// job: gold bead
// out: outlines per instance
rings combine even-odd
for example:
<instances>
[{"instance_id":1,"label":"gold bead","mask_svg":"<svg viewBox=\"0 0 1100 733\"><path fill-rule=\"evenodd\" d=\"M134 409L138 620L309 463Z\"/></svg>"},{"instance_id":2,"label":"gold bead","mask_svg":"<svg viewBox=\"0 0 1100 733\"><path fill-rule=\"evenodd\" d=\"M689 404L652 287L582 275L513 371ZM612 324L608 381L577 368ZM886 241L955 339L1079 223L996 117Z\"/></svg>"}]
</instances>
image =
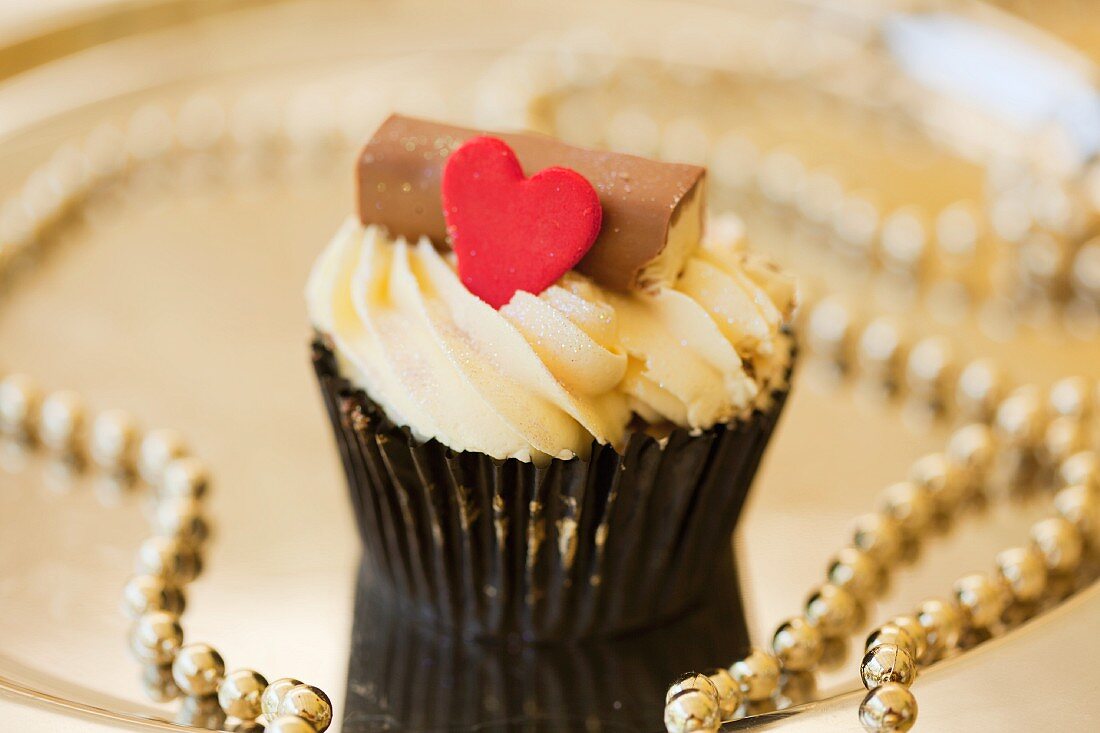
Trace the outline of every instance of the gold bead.
<instances>
[{"instance_id":1,"label":"gold bead","mask_svg":"<svg viewBox=\"0 0 1100 733\"><path fill-rule=\"evenodd\" d=\"M154 611L168 611L178 616L184 610L184 599L181 590L159 575L136 575L129 580L123 590L123 608L127 616L133 619Z\"/></svg>"},{"instance_id":2,"label":"gold bead","mask_svg":"<svg viewBox=\"0 0 1100 733\"><path fill-rule=\"evenodd\" d=\"M834 585L845 589L858 598L868 598L882 587L883 579L880 567L866 552L852 547L842 548L831 560L827 568L827 579Z\"/></svg>"},{"instance_id":3,"label":"gold bead","mask_svg":"<svg viewBox=\"0 0 1100 733\"><path fill-rule=\"evenodd\" d=\"M154 511L152 525L158 535L177 538L187 545L195 548L209 537L209 527L201 504L196 498L186 497L164 497L157 502Z\"/></svg>"},{"instance_id":4,"label":"gold bead","mask_svg":"<svg viewBox=\"0 0 1100 733\"><path fill-rule=\"evenodd\" d=\"M998 622L1007 604L1008 598L1004 587L984 573L978 573L965 576L956 581L953 587L953 591L956 604L964 613L970 626L983 629L987 629Z\"/></svg>"},{"instance_id":5,"label":"gold bead","mask_svg":"<svg viewBox=\"0 0 1100 733\"><path fill-rule=\"evenodd\" d=\"M157 536L145 540L138 549L136 571L140 574L160 575L170 582L179 583L189 582L196 577L199 569L199 559L194 549L176 538Z\"/></svg>"},{"instance_id":6,"label":"gold bead","mask_svg":"<svg viewBox=\"0 0 1100 733\"><path fill-rule=\"evenodd\" d=\"M1079 376L1064 378L1053 384L1048 395L1048 401L1051 411L1057 415L1081 419L1087 419L1093 411L1093 402L1095 391L1090 380Z\"/></svg>"},{"instance_id":7,"label":"gold bead","mask_svg":"<svg viewBox=\"0 0 1100 733\"><path fill-rule=\"evenodd\" d=\"M994 417L994 430L997 436L1007 444L1017 448L1032 449L1039 445L1046 427L1047 417L1044 404L1038 389L1033 385L1026 385L1015 390L1000 403Z\"/></svg>"},{"instance_id":8,"label":"gold bead","mask_svg":"<svg viewBox=\"0 0 1100 733\"><path fill-rule=\"evenodd\" d=\"M1096 545L1100 544L1100 501L1095 490L1091 489L1085 485L1081 484L1073 486L1068 486L1057 493L1054 500L1055 507L1059 515L1073 524L1087 544Z\"/></svg>"},{"instance_id":9,"label":"gold bead","mask_svg":"<svg viewBox=\"0 0 1100 733\"><path fill-rule=\"evenodd\" d=\"M299 685L304 684L300 681L292 678L282 678L269 683L263 692L261 699L261 707L263 715L267 721L272 721L278 716L278 708L285 694L291 689Z\"/></svg>"},{"instance_id":10,"label":"gold bead","mask_svg":"<svg viewBox=\"0 0 1100 733\"><path fill-rule=\"evenodd\" d=\"M916 618L926 632L928 659L935 659L953 650L957 647L963 628L964 619L960 611L951 604L937 599L924 601L918 608Z\"/></svg>"},{"instance_id":11,"label":"gold bead","mask_svg":"<svg viewBox=\"0 0 1100 733\"><path fill-rule=\"evenodd\" d=\"M888 623L881 626L870 633L865 641L864 648L865 652L880 646L894 646L904 649L915 659L919 659L920 648L917 641L911 632L892 623Z\"/></svg>"},{"instance_id":12,"label":"gold bead","mask_svg":"<svg viewBox=\"0 0 1100 733\"><path fill-rule=\"evenodd\" d=\"M1046 465L1057 465L1061 463L1067 458L1079 452L1088 446L1088 432L1079 419L1074 417L1057 417L1050 421L1043 436L1042 447L1042 459Z\"/></svg>"},{"instance_id":13,"label":"gold bead","mask_svg":"<svg viewBox=\"0 0 1100 733\"><path fill-rule=\"evenodd\" d=\"M907 615L895 617L879 628L886 630L894 628L907 632L915 643L915 647L909 650L914 660L918 663L924 658L927 652L927 632L916 617Z\"/></svg>"},{"instance_id":14,"label":"gold bead","mask_svg":"<svg viewBox=\"0 0 1100 733\"><path fill-rule=\"evenodd\" d=\"M868 555L869 559L883 565L890 563L899 557L902 550L903 538L900 524L893 518L884 514L871 512L856 518L853 534L853 545ZM848 588L859 595L863 592L850 587ZM874 570L874 575L877 579L879 572L877 566ZM866 590L874 589L873 585Z\"/></svg>"},{"instance_id":15,"label":"gold bead","mask_svg":"<svg viewBox=\"0 0 1100 733\"><path fill-rule=\"evenodd\" d=\"M770 699L777 691L781 669L778 662L773 656L759 649L754 649L744 658L734 663L729 670L731 675L739 684L745 698L752 703Z\"/></svg>"},{"instance_id":16,"label":"gold bead","mask_svg":"<svg viewBox=\"0 0 1100 733\"><path fill-rule=\"evenodd\" d=\"M962 369L956 382L955 403L961 417L966 420L987 420L992 414L1005 389L1005 379L1003 373L992 359L978 359L969 363Z\"/></svg>"},{"instance_id":17,"label":"gold bead","mask_svg":"<svg viewBox=\"0 0 1100 733\"><path fill-rule=\"evenodd\" d=\"M184 456L187 451L185 441L178 432L168 429L159 429L148 432L142 440L139 447L138 468L141 476L150 486L160 486L165 468L173 459Z\"/></svg>"},{"instance_id":18,"label":"gold bead","mask_svg":"<svg viewBox=\"0 0 1100 733\"><path fill-rule=\"evenodd\" d=\"M804 618L794 617L781 624L775 631L772 641L772 650L784 671L800 672L812 670L822 658L824 639L821 631Z\"/></svg>"},{"instance_id":19,"label":"gold bead","mask_svg":"<svg viewBox=\"0 0 1100 733\"><path fill-rule=\"evenodd\" d=\"M811 624L817 627L825 638L845 636L854 629L859 619L860 609L856 597L846 589L834 584L829 583L822 586L809 596L806 603L805 615Z\"/></svg>"},{"instance_id":20,"label":"gold bead","mask_svg":"<svg viewBox=\"0 0 1100 733\"><path fill-rule=\"evenodd\" d=\"M68 453L73 451L77 445L83 428L85 412L83 400L75 391L64 390L51 393L42 401L38 429L38 437L43 446L52 451L59 453Z\"/></svg>"},{"instance_id":21,"label":"gold bead","mask_svg":"<svg viewBox=\"0 0 1100 733\"><path fill-rule=\"evenodd\" d=\"M961 475L968 489L972 490L979 487L989 474L993 466L995 457L995 447L992 432L985 424L973 423L957 429L949 439L945 454L947 460Z\"/></svg>"},{"instance_id":22,"label":"gold bead","mask_svg":"<svg viewBox=\"0 0 1100 733\"><path fill-rule=\"evenodd\" d=\"M665 703L667 703L674 697L681 692L689 689L700 690L708 694L718 696L718 691L714 682L708 675L691 672L683 675L676 680L669 688L666 693Z\"/></svg>"},{"instance_id":23,"label":"gold bead","mask_svg":"<svg viewBox=\"0 0 1100 733\"><path fill-rule=\"evenodd\" d=\"M284 694L278 708L278 715L295 715L309 722L319 733L323 733L331 725L333 711L331 701L321 689L305 684L294 686Z\"/></svg>"},{"instance_id":24,"label":"gold bead","mask_svg":"<svg viewBox=\"0 0 1100 733\"><path fill-rule=\"evenodd\" d=\"M850 309L839 297L829 296L817 303L810 312L806 332L809 351L819 358L831 360L841 364L847 361L853 327L853 317Z\"/></svg>"},{"instance_id":25,"label":"gold bead","mask_svg":"<svg viewBox=\"0 0 1100 733\"><path fill-rule=\"evenodd\" d=\"M940 337L929 337L917 342L910 351L906 363L905 384L914 396L936 406L943 402L952 376L953 366L953 356L951 346L947 339Z\"/></svg>"},{"instance_id":26,"label":"gold bead","mask_svg":"<svg viewBox=\"0 0 1100 733\"><path fill-rule=\"evenodd\" d=\"M927 528L933 517L934 509L931 496L926 490L908 480L891 485L883 491L881 500L883 512L897 521L901 527L903 532L910 536L918 536Z\"/></svg>"},{"instance_id":27,"label":"gold bead","mask_svg":"<svg viewBox=\"0 0 1100 733\"><path fill-rule=\"evenodd\" d=\"M164 611L154 611L143 615L135 622L130 632L130 648L137 659L144 663L154 665L164 665L172 662L183 642L183 631L177 615Z\"/></svg>"},{"instance_id":28,"label":"gold bead","mask_svg":"<svg viewBox=\"0 0 1100 733\"><path fill-rule=\"evenodd\" d=\"M906 686L896 683L887 683L867 693L860 706L859 713L860 722L868 733L904 733L912 728L916 721L918 710L916 700L911 691Z\"/></svg>"},{"instance_id":29,"label":"gold bead","mask_svg":"<svg viewBox=\"0 0 1100 733\"><path fill-rule=\"evenodd\" d=\"M1042 555L1033 546L1006 549L998 554L995 561L999 578L1016 600L1026 603L1037 601L1042 595L1046 587L1047 571Z\"/></svg>"},{"instance_id":30,"label":"gold bead","mask_svg":"<svg viewBox=\"0 0 1100 733\"><path fill-rule=\"evenodd\" d=\"M128 467L132 459L132 453L136 443L137 429L134 419L124 410L107 410L98 414L92 424L90 453L93 461L103 469L116 470Z\"/></svg>"},{"instance_id":31,"label":"gold bead","mask_svg":"<svg viewBox=\"0 0 1100 733\"><path fill-rule=\"evenodd\" d=\"M10 435L24 435L32 433L35 427L34 420L37 415L40 398L40 392L35 382L28 375L12 374L0 381L0 431Z\"/></svg>"},{"instance_id":32,"label":"gold bead","mask_svg":"<svg viewBox=\"0 0 1100 733\"><path fill-rule=\"evenodd\" d=\"M1076 527L1069 521L1061 517L1053 517L1037 522L1032 526L1030 534L1032 546L1039 551L1048 570L1054 573L1067 573L1075 569L1082 559L1083 551L1082 539Z\"/></svg>"},{"instance_id":33,"label":"gold bead","mask_svg":"<svg viewBox=\"0 0 1100 733\"><path fill-rule=\"evenodd\" d=\"M717 731L720 725L718 703L717 697L693 688L679 693L666 704L664 711L664 721L667 733L691 733Z\"/></svg>"},{"instance_id":34,"label":"gold bead","mask_svg":"<svg viewBox=\"0 0 1100 733\"><path fill-rule=\"evenodd\" d=\"M708 675L717 692L720 720L724 721L732 720L742 701L743 696L739 684L725 668L718 668L710 671Z\"/></svg>"},{"instance_id":35,"label":"gold bead","mask_svg":"<svg viewBox=\"0 0 1100 733\"><path fill-rule=\"evenodd\" d=\"M263 733L317 733L316 729L306 721L296 716L286 715L272 719L263 730Z\"/></svg>"},{"instance_id":36,"label":"gold bead","mask_svg":"<svg viewBox=\"0 0 1100 733\"><path fill-rule=\"evenodd\" d=\"M268 684L266 679L256 671L245 669L238 669L228 674L217 688L218 703L227 715L243 720L253 720L261 714L261 697Z\"/></svg>"},{"instance_id":37,"label":"gold bead","mask_svg":"<svg viewBox=\"0 0 1100 733\"><path fill-rule=\"evenodd\" d=\"M164 468L161 488L163 496L170 497L199 499L203 497L207 490L209 481L206 466L200 459L188 455L170 460Z\"/></svg>"},{"instance_id":38,"label":"gold bead","mask_svg":"<svg viewBox=\"0 0 1100 733\"><path fill-rule=\"evenodd\" d=\"M896 645L888 644L882 644L869 649L863 658L860 667L860 673L864 686L870 690L889 682L899 683L907 687L911 685L917 676L917 667L910 653L905 649Z\"/></svg>"},{"instance_id":39,"label":"gold bead","mask_svg":"<svg viewBox=\"0 0 1100 733\"><path fill-rule=\"evenodd\" d=\"M884 316L875 319L866 325L859 337L857 348L857 364L862 375L890 387L897 386L899 367L904 357L903 338L898 324L891 318Z\"/></svg>"},{"instance_id":40,"label":"gold bead","mask_svg":"<svg viewBox=\"0 0 1100 733\"><path fill-rule=\"evenodd\" d=\"M963 497L965 487L963 477L947 460L943 453L934 453L923 456L911 466L909 480L927 492L938 509L946 514L952 512Z\"/></svg>"},{"instance_id":41,"label":"gold bead","mask_svg":"<svg viewBox=\"0 0 1100 733\"><path fill-rule=\"evenodd\" d=\"M1062 486L1084 485L1095 491L1100 491L1100 459L1094 451L1082 451L1066 459L1059 468L1059 478Z\"/></svg>"},{"instance_id":42,"label":"gold bead","mask_svg":"<svg viewBox=\"0 0 1100 733\"><path fill-rule=\"evenodd\" d=\"M185 695L197 697L207 696L216 693L225 673L224 661L219 653L207 644L196 643L184 646L177 653L172 665L173 680Z\"/></svg>"}]
</instances>

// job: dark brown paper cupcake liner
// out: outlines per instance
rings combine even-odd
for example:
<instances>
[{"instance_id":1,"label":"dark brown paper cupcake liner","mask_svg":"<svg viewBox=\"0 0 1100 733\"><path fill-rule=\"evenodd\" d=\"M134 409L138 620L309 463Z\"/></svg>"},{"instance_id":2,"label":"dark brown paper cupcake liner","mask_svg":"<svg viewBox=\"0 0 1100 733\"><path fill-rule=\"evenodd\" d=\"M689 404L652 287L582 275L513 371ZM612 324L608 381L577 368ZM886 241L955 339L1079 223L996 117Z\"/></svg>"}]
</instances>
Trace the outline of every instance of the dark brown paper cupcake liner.
<instances>
[{"instance_id":1,"label":"dark brown paper cupcake liner","mask_svg":"<svg viewBox=\"0 0 1100 733\"><path fill-rule=\"evenodd\" d=\"M414 615L445 631L469 638L519 637L526 641L552 641L614 635L655 625L691 610L707 589L722 553L730 553L730 538L767 443L781 413L788 391L776 391L770 410L696 435L679 428L661 442L642 432L632 435L623 454L594 443L589 460L554 460L545 467L468 452L456 452L434 440L423 442L388 419L382 409L339 374L334 354L321 338L313 343L313 361L339 447L364 548L377 573Z\"/></svg>"}]
</instances>

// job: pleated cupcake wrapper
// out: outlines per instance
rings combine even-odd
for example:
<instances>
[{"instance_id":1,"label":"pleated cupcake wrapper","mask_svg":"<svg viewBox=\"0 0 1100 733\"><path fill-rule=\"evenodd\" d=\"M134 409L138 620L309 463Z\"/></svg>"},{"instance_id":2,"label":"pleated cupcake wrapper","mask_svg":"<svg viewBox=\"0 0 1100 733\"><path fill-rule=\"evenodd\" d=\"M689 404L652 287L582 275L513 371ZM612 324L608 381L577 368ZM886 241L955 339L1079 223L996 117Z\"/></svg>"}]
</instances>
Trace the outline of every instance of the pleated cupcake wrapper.
<instances>
[{"instance_id":1,"label":"pleated cupcake wrapper","mask_svg":"<svg viewBox=\"0 0 1100 733\"><path fill-rule=\"evenodd\" d=\"M362 540L376 572L415 615L445 631L469 638L520 637L527 641L551 641L613 635L654 625L690 610L705 592L721 553L730 553L730 539L750 486L786 398L786 390L775 393L771 410L694 435L680 428L661 441L643 433L632 434L624 453L593 443L590 459L554 460L544 468L513 459L498 460L473 452L455 452L435 440L421 441L386 417L382 409L340 375L332 350L320 338L313 343L314 364L339 447Z\"/></svg>"}]
</instances>

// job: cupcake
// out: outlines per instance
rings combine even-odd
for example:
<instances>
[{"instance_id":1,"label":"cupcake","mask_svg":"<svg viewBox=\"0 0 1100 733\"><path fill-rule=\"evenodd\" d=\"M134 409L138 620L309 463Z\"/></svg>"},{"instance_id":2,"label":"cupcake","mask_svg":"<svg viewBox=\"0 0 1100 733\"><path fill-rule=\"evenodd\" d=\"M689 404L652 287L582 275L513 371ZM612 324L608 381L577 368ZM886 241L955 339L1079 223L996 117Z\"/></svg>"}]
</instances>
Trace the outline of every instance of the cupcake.
<instances>
[{"instance_id":1,"label":"cupcake","mask_svg":"<svg viewBox=\"0 0 1100 733\"><path fill-rule=\"evenodd\" d=\"M365 552L377 580L416 618L462 637L551 641L620 634L675 618L698 604L730 550L730 537L788 391L794 352L788 326L797 296L793 279L743 249L730 218L704 228L705 169L574 147L534 134L490 134L394 115L369 140L358 161L358 214L347 220L315 263L307 288L314 363L342 459Z\"/></svg>"}]
</instances>

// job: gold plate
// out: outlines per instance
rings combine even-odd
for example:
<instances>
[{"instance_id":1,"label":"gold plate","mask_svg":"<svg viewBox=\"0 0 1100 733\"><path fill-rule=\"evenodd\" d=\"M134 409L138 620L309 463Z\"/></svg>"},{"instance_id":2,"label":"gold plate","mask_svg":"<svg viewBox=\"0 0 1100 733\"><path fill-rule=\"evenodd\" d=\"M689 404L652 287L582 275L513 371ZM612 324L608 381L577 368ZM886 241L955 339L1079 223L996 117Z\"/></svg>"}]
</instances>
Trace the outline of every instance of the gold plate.
<instances>
[{"instance_id":1,"label":"gold plate","mask_svg":"<svg viewBox=\"0 0 1100 733\"><path fill-rule=\"evenodd\" d=\"M235 666L255 667L271 678L297 675L331 693L338 712L353 716L344 731L368 730L345 706L358 547L339 466L310 366L302 290L311 262L351 207L352 141L390 109L467 121L473 117L477 81L492 62L526 39L568 32L580 23L609 28L625 12L645 29L722 18L731 23L752 8L696 2L447 3L382 1L370 3L336 2L213 3L207 12L184 11L170 2L112 15L114 23L91 23L97 42L84 48L86 34L57 32L32 47L50 59L11 76L0 85L0 197L6 196L54 149L108 122L120 126L165 109L178 121L210 101L229 111L228 136L246 99L255 102L248 120L276 124L305 140L332 139L303 153L281 153L272 167L247 156L197 153L150 167L140 179L97 202L4 297L0 314L1 366L34 374L49 388L74 388L99 407L128 408L148 427L176 426L211 465L216 481L210 510L218 529L204 573L191 589L184 626L189 639L209 641ZM127 624L116 608L144 529L141 501L8 449L0 473L0 718L14 730L160 729L178 717L177 707L149 703L125 643ZM798 612L833 548L844 546L851 517L870 509L878 489L903 477L911 460L944 444L944 426L913 427L897 405L869 404L852 386L837 388L804 367L756 485L737 541L751 630L763 642L776 622ZM1061 730L1094 726L1100 713L1095 696L1100 594L1095 585L1058 609L998 640L930 670L916 682L923 730ZM955 576L987 569L996 550L1022 541L1043 506L994 503L987 515L964 521L898 576L885 602L867 611L871 622L948 591ZM1010 358L1015 376L1040 381L1099 368L1100 347L1055 332L1001 345L961 331L975 352ZM844 663L817 680L817 702L731 727L857 730L859 633ZM760 247L791 252L762 229ZM633 100L658 109L661 99ZM857 287L838 274L838 286Z\"/></svg>"}]
</instances>

